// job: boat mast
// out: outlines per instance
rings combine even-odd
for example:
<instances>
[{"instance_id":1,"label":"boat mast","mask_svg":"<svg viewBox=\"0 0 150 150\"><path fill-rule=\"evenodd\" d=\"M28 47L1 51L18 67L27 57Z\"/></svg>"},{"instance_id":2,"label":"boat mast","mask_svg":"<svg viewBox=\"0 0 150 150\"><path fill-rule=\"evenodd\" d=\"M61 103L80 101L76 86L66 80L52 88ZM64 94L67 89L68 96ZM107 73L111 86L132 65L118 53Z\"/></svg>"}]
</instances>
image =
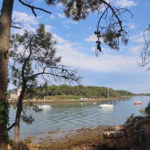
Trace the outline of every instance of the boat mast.
<instances>
[{"instance_id":1,"label":"boat mast","mask_svg":"<svg viewBox=\"0 0 150 150\"><path fill-rule=\"evenodd\" d=\"M107 96L109 99L109 88L107 88Z\"/></svg>"}]
</instances>

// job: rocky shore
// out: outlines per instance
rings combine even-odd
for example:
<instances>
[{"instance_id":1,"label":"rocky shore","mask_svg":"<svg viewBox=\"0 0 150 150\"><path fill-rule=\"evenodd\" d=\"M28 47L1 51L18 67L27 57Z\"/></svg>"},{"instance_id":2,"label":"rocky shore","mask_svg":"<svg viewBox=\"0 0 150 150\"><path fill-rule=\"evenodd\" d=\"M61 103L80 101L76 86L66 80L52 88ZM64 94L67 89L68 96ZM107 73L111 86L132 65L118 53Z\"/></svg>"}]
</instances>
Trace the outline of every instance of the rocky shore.
<instances>
[{"instance_id":1,"label":"rocky shore","mask_svg":"<svg viewBox=\"0 0 150 150\"><path fill-rule=\"evenodd\" d=\"M122 126L100 126L96 128L93 129L87 128L80 129L69 133L63 137L58 139L54 141L49 137L42 139L37 143L33 143L31 139L29 138L25 140L19 144L18 149L15 145L11 144L13 148L9 150L150 150L150 122L147 121L147 123L141 124L141 121L140 123L135 121L134 123L128 123Z\"/></svg>"}]
</instances>

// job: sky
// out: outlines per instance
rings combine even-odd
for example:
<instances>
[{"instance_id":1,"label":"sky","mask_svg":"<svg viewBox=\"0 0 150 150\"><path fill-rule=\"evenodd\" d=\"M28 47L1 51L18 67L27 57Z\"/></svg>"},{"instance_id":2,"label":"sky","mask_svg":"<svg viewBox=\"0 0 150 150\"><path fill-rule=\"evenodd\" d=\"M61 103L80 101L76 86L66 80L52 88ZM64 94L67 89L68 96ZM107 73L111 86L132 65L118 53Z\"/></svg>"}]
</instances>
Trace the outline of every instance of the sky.
<instances>
[{"instance_id":1,"label":"sky","mask_svg":"<svg viewBox=\"0 0 150 150\"><path fill-rule=\"evenodd\" d=\"M16 29L11 30L16 33L22 33L24 29L26 29L34 32L40 23L45 24L47 31L52 33L53 37L57 42L56 48L57 50L57 55L62 57L62 64L68 66L77 70L82 78L81 84L88 86L103 86L112 88L118 90L118 89L127 90L136 93L150 93L150 71L147 71L139 66L139 64L141 61L140 53L144 43L143 32L148 26L150 18L150 0L112 0L111 2L114 6L119 7L123 7L128 9L132 12L133 16L132 18L130 15L125 15L123 19L128 27L129 35L129 41L127 45L120 44L120 50L118 51L111 49L104 45L103 48L103 52L97 57L95 54L95 48L96 46L94 34L93 34L96 29L97 22L100 15L98 12L91 13L85 20L81 20L77 22L73 21L69 18L66 18L63 12L63 6L60 4L54 7L48 6L41 0L36 0L36 5L46 9L53 13L50 15L40 11L36 11L37 13L37 17L34 17L31 10L22 5L16 0L13 11L13 17L18 25L22 27L22 30ZM12 88L11 84L8 88Z\"/></svg>"}]
</instances>

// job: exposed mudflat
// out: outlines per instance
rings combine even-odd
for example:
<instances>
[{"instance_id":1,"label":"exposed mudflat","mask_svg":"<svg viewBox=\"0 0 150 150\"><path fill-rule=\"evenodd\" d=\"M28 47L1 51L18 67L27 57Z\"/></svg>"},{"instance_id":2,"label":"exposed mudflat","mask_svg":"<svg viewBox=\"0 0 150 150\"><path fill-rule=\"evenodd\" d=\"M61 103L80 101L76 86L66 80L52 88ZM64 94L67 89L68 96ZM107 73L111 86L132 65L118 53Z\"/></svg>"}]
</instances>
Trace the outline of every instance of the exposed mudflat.
<instances>
[{"instance_id":1,"label":"exposed mudflat","mask_svg":"<svg viewBox=\"0 0 150 150\"><path fill-rule=\"evenodd\" d=\"M114 127L106 126L99 126L97 127L92 129L90 128L84 128L77 130L72 130L70 131L65 135L61 138L59 138L55 139L51 138L51 134L53 134L56 132L60 132L58 131L49 132L49 136L40 139L38 143L33 143L34 137L30 137L24 140L22 144L30 150L35 150L39 148L40 148L43 150L81 150L97 150L99 146L103 143L103 132L106 130L110 130ZM27 150L26 148L25 150Z\"/></svg>"}]
</instances>

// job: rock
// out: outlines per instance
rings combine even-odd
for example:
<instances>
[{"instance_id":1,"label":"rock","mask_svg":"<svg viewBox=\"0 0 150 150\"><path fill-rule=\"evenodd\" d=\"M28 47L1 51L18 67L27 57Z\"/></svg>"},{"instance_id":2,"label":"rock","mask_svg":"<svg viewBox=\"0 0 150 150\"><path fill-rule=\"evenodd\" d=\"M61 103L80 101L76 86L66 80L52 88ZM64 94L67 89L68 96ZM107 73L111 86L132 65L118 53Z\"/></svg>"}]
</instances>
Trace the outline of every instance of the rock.
<instances>
[{"instance_id":1,"label":"rock","mask_svg":"<svg viewBox=\"0 0 150 150\"><path fill-rule=\"evenodd\" d=\"M8 150L12 150L12 149L9 143L7 147Z\"/></svg>"},{"instance_id":2,"label":"rock","mask_svg":"<svg viewBox=\"0 0 150 150\"><path fill-rule=\"evenodd\" d=\"M117 125L119 126L115 126L114 129L114 130L118 131L116 130L120 130L124 128L123 126Z\"/></svg>"},{"instance_id":3,"label":"rock","mask_svg":"<svg viewBox=\"0 0 150 150\"><path fill-rule=\"evenodd\" d=\"M116 131L112 131L104 132L103 135L104 138L123 138L121 137L125 136L123 131L118 130Z\"/></svg>"},{"instance_id":4,"label":"rock","mask_svg":"<svg viewBox=\"0 0 150 150\"><path fill-rule=\"evenodd\" d=\"M112 138L114 133L116 132L114 131L107 131L109 132L104 132L103 135L104 138Z\"/></svg>"}]
</instances>

